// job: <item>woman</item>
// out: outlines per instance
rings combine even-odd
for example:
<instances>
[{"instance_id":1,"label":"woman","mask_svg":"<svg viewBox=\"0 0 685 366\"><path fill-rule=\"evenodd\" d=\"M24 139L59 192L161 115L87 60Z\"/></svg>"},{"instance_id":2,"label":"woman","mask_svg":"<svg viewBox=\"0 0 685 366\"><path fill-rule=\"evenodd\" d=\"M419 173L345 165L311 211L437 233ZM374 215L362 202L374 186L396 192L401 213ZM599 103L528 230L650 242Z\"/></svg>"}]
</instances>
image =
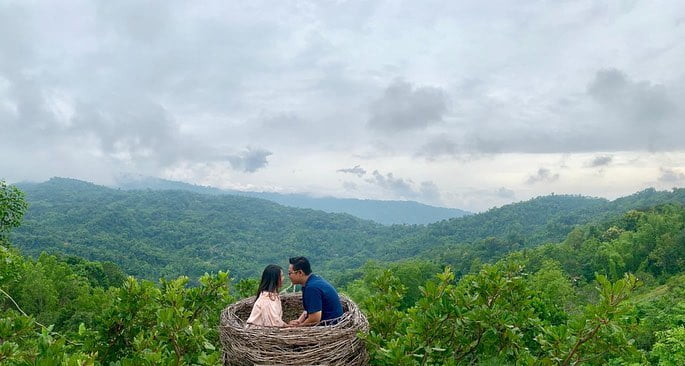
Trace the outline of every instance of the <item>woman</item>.
<instances>
[{"instance_id":1,"label":"woman","mask_svg":"<svg viewBox=\"0 0 685 366\"><path fill-rule=\"evenodd\" d=\"M282 307L279 292L283 282L283 274L281 266L270 264L263 271L260 284L256 295L256 299L249 317L246 322L248 326L260 326L283 327L287 325L282 319Z\"/></svg>"}]
</instances>

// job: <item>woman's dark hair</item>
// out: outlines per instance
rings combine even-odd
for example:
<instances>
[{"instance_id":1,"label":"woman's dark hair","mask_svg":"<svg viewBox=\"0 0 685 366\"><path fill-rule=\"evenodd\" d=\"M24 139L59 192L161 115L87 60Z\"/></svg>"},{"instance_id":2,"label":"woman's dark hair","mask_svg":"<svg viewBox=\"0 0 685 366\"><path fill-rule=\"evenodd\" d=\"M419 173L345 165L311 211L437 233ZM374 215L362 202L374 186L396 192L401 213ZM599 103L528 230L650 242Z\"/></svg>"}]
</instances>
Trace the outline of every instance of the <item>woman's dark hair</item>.
<instances>
[{"instance_id":1,"label":"woman's dark hair","mask_svg":"<svg viewBox=\"0 0 685 366\"><path fill-rule=\"evenodd\" d=\"M264 270L262 274L261 281L258 290L256 294L256 300L264 291L269 292L277 292L280 280L281 280L282 269L280 266L273 264L269 264Z\"/></svg>"},{"instance_id":2,"label":"woman's dark hair","mask_svg":"<svg viewBox=\"0 0 685 366\"><path fill-rule=\"evenodd\" d=\"M305 257L299 256L301 257L293 257L289 258L289 263L293 266L293 270L298 271L296 270L301 270L306 275L312 274L311 273L311 267L309 262L307 258Z\"/></svg>"}]
</instances>

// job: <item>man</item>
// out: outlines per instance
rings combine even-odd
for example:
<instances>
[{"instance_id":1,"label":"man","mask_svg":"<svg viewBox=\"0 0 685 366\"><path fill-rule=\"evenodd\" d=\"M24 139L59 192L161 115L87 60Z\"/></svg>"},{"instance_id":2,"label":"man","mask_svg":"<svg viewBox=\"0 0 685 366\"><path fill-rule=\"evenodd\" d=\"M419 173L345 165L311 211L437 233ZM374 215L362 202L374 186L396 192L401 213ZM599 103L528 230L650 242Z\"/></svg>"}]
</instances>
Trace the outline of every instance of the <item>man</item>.
<instances>
[{"instance_id":1,"label":"man","mask_svg":"<svg viewBox=\"0 0 685 366\"><path fill-rule=\"evenodd\" d=\"M294 257L289 259L289 269L288 274L291 281L294 285L302 285L302 300L304 311L298 319L290 321L288 325L295 326L313 326L321 323L325 325L335 324L336 320L343 314L342 307L338 293L328 282L321 277L312 273L310 264L307 258L303 257Z\"/></svg>"}]
</instances>

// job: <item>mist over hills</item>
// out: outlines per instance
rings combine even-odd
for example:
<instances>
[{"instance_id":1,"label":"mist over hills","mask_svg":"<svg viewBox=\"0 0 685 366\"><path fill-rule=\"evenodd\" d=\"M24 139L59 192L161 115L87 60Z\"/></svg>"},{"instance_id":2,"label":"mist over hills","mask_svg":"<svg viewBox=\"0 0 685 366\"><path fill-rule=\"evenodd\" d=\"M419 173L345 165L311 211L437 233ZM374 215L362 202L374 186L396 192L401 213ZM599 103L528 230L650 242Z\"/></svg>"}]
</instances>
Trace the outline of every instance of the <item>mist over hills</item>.
<instances>
[{"instance_id":1,"label":"mist over hills","mask_svg":"<svg viewBox=\"0 0 685 366\"><path fill-rule=\"evenodd\" d=\"M180 190L206 194L229 194L266 199L287 206L319 210L331 213L346 213L363 219L370 220L386 225L399 224L427 224L447 219L461 217L472 213L458 209L432 206L412 201L395 201L325 197L315 197L305 194L285 194L270 192L254 192L222 189L151 177L137 176L122 176L117 180L116 187L128 190Z\"/></svg>"},{"instance_id":2,"label":"mist over hills","mask_svg":"<svg viewBox=\"0 0 685 366\"><path fill-rule=\"evenodd\" d=\"M631 209L649 207L663 203L685 203L685 188L661 192L650 189L612 201L604 199L565 195L545 196L493 209L486 212L427 225L398 225L386 226L345 214L333 214L315 210L286 207L264 199L222 194L202 194L179 190L126 190L109 188L71 179L54 178L44 183L18 184L30 205L22 226L13 233L12 242L28 255L37 256L43 251L76 255L90 259L117 263L128 273L150 279L183 274L196 277L207 271L229 270L235 278L254 277L268 263L284 263L290 255L307 255L316 263L317 272L338 274L359 267L369 259L394 261L411 258L435 259L458 268L467 268L474 259L493 260L514 250L562 240L574 227L609 219Z\"/></svg>"}]
</instances>

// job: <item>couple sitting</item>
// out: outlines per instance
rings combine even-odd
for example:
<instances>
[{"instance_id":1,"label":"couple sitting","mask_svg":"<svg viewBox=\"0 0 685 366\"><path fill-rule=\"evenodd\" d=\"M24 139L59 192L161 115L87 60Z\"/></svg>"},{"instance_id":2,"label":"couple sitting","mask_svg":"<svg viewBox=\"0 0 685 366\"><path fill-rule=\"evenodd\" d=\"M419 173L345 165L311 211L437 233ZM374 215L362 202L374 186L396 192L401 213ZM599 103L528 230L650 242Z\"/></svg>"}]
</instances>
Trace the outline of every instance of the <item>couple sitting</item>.
<instances>
[{"instance_id":1,"label":"couple sitting","mask_svg":"<svg viewBox=\"0 0 685 366\"><path fill-rule=\"evenodd\" d=\"M279 291L283 283L284 276L281 267L277 265L269 265L264 269L254 305L246 323L251 326L293 327L335 324L343 312L339 296L336 290L325 280L321 277L312 273L310 263L306 257L294 257L289 259L289 266L288 275L293 285L302 285L302 303L304 311L299 318L286 323L282 319L282 307L279 295Z\"/></svg>"}]
</instances>

